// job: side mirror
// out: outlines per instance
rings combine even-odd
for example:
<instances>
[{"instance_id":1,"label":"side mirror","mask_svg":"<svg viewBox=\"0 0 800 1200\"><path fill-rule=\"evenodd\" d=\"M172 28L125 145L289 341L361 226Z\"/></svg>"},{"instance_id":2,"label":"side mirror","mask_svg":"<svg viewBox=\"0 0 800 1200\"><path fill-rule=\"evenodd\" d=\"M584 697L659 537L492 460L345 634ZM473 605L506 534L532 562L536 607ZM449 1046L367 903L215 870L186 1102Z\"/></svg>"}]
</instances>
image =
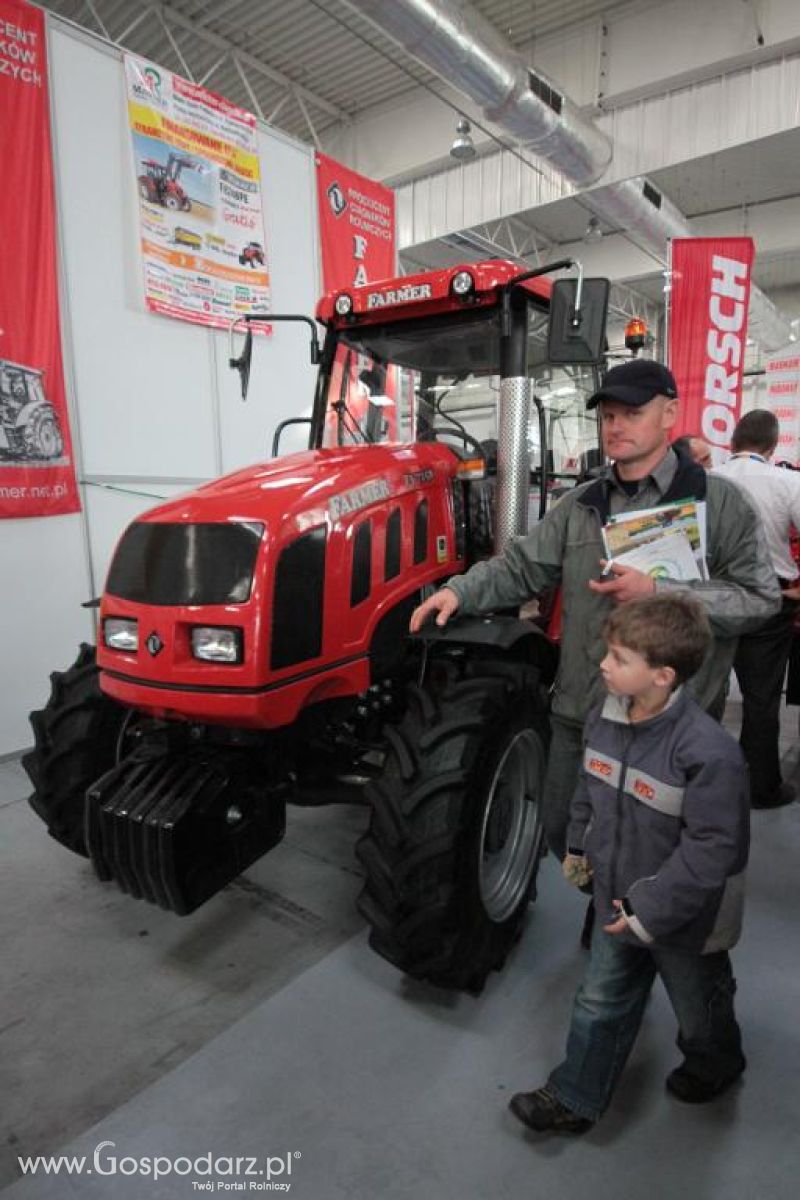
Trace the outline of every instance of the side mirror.
<instances>
[{"instance_id":1,"label":"side mirror","mask_svg":"<svg viewBox=\"0 0 800 1200\"><path fill-rule=\"evenodd\" d=\"M578 279L558 279L553 285L550 300L550 318L548 334L548 359L554 364L600 364L604 356L606 325L610 286L609 280L602 278L583 279L580 294L578 298Z\"/></svg>"},{"instance_id":2,"label":"side mirror","mask_svg":"<svg viewBox=\"0 0 800 1200\"><path fill-rule=\"evenodd\" d=\"M251 328L248 326L246 335L241 355L237 358L229 357L229 366L239 371L241 384L241 394L242 400L246 399L248 389L252 355L252 349L253 341Z\"/></svg>"}]
</instances>

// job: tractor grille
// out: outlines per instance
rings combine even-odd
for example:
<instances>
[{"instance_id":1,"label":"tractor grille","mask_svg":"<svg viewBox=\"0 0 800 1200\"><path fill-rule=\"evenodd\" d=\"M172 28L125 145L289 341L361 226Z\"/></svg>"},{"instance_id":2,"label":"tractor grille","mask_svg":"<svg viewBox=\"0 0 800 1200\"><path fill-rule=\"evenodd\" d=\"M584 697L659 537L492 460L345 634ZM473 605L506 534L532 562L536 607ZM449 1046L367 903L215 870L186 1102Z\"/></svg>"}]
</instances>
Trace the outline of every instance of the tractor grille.
<instances>
[{"instance_id":1,"label":"tractor grille","mask_svg":"<svg viewBox=\"0 0 800 1200\"><path fill-rule=\"evenodd\" d=\"M119 544L108 575L106 592L133 602L155 605L203 605L243 603L249 600L256 558L264 526L258 523L214 523L180 524L137 522L128 527Z\"/></svg>"},{"instance_id":2,"label":"tractor grille","mask_svg":"<svg viewBox=\"0 0 800 1200\"><path fill-rule=\"evenodd\" d=\"M322 653L326 544L327 540L325 528L321 526L302 535L283 549L277 563L275 574L271 647L271 669L277 670L316 658Z\"/></svg>"}]
</instances>

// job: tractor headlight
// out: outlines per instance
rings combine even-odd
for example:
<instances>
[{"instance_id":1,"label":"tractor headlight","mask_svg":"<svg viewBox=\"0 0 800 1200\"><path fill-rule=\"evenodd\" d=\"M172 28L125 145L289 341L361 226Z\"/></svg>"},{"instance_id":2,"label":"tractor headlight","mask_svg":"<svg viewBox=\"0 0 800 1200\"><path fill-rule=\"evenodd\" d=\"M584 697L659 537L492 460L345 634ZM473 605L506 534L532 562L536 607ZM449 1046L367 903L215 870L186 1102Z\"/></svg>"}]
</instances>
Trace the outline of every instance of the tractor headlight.
<instances>
[{"instance_id":1,"label":"tractor headlight","mask_svg":"<svg viewBox=\"0 0 800 1200\"><path fill-rule=\"evenodd\" d=\"M337 296L334 306L336 313L341 316L347 316L353 311L353 299L349 294L343 293Z\"/></svg>"},{"instance_id":2,"label":"tractor headlight","mask_svg":"<svg viewBox=\"0 0 800 1200\"><path fill-rule=\"evenodd\" d=\"M453 277L451 281L451 289L454 295L463 298L467 297L474 291L475 283L473 275L467 271L459 271Z\"/></svg>"},{"instance_id":3,"label":"tractor headlight","mask_svg":"<svg viewBox=\"0 0 800 1200\"><path fill-rule=\"evenodd\" d=\"M234 664L242 662L242 633L240 629L227 627L194 627L191 632L191 646L193 656L199 660Z\"/></svg>"},{"instance_id":4,"label":"tractor headlight","mask_svg":"<svg viewBox=\"0 0 800 1200\"><path fill-rule=\"evenodd\" d=\"M134 619L110 618L105 618L103 625L105 646L116 650L132 652L138 650L138 621Z\"/></svg>"}]
</instances>

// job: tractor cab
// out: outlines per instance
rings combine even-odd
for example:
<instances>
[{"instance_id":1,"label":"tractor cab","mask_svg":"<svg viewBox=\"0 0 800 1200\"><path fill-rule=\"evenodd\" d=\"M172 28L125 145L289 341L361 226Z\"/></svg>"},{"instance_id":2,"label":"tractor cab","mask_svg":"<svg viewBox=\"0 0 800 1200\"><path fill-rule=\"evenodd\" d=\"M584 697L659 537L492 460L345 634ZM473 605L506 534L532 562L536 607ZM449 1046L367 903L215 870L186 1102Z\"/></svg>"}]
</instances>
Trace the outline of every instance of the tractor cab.
<instances>
[{"instance_id":1,"label":"tractor cab","mask_svg":"<svg viewBox=\"0 0 800 1200\"><path fill-rule=\"evenodd\" d=\"M482 458L487 475L496 474L500 380L500 312L486 307L469 313L459 311L439 317L340 327L336 332L336 348L327 379L322 445L331 447L389 442L443 441L461 455ZM549 489L572 485L599 453L596 413L586 411L585 401L597 387L596 368L582 364L554 364L547 360L548 313L531 303L528 313L527 353L530 411L526 436L531 485L538 488L543 460ZM538 413L540 407L545 423L544 443Z\"/></svg>"},{"instance_id":2,"label":"tractor cab","mask_svg":"<svg viewBox=\"0 0 800 1200\"><path fill-rule=\"evenodd\" d=\"M596 413L586 411L585 400L598 388L607 302L606 280L563 279L553 284L545 275L553 266L526 273L510 262L493 261L386 281L349 292L332 292L319 302L316 319L327 328L314 407L309 423L309 448L357 447L385 443L415 444L434 441L448 445L458 457L481 460L483 475L496 476L500 443L512 441L499 456L514 459L513 472L526 475L531 519L543 514L549 496L573 485L601 460ZM503 433L503 379L513 379L514 432ZM247 343L241 357L230 362L248 374L250 347ZM280 425L273 443L273 455L280 451ZM273 314L247 320L283 320ZM513 532L524 532L518 520Z\"/></svg>"},{"instance_id":3,"label":"tractor cab","mask_svg":"<svg viewBox=\"0 0 800 1200\"><path fill-rule=\"evenodd\" d=\"M155 180L161 181L165 179L166 175L166 169L164 164L157 160L151 159L143 160L142 164L148 176Z\"/></svg>"}]
</instances>

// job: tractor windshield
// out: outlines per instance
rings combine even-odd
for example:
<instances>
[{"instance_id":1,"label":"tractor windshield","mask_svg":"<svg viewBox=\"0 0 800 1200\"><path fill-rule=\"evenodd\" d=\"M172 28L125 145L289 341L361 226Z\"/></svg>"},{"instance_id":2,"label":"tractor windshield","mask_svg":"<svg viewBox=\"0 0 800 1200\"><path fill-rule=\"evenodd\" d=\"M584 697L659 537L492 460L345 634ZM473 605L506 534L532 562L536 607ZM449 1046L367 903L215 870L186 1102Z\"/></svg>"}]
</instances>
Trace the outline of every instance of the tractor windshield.
<instances>
[{"instance_id":1,"label":"tractor windshield","mask_svg":"<svg viewBox=\"0 0 800 1200\"><path fill-rule=\"evenodd\" d=\"M323 444L328 447L352 444L441 440L466 453L474 452L476 441L490 450L497 437L497 417L500 382L500 315L497 307L340 330L332 369L328 378L326 418ZM547 466L553 477L574 477L598 460L595 414L585 412L585 399L596 387L590 367L557 367L547 362L547 312L530 305L528 335L528 373L531 380L529 443L532 470L539 468L541 457L540 421L533 400L534 393L543 400L549 453Z\"/></svg>"}]
</instances>

